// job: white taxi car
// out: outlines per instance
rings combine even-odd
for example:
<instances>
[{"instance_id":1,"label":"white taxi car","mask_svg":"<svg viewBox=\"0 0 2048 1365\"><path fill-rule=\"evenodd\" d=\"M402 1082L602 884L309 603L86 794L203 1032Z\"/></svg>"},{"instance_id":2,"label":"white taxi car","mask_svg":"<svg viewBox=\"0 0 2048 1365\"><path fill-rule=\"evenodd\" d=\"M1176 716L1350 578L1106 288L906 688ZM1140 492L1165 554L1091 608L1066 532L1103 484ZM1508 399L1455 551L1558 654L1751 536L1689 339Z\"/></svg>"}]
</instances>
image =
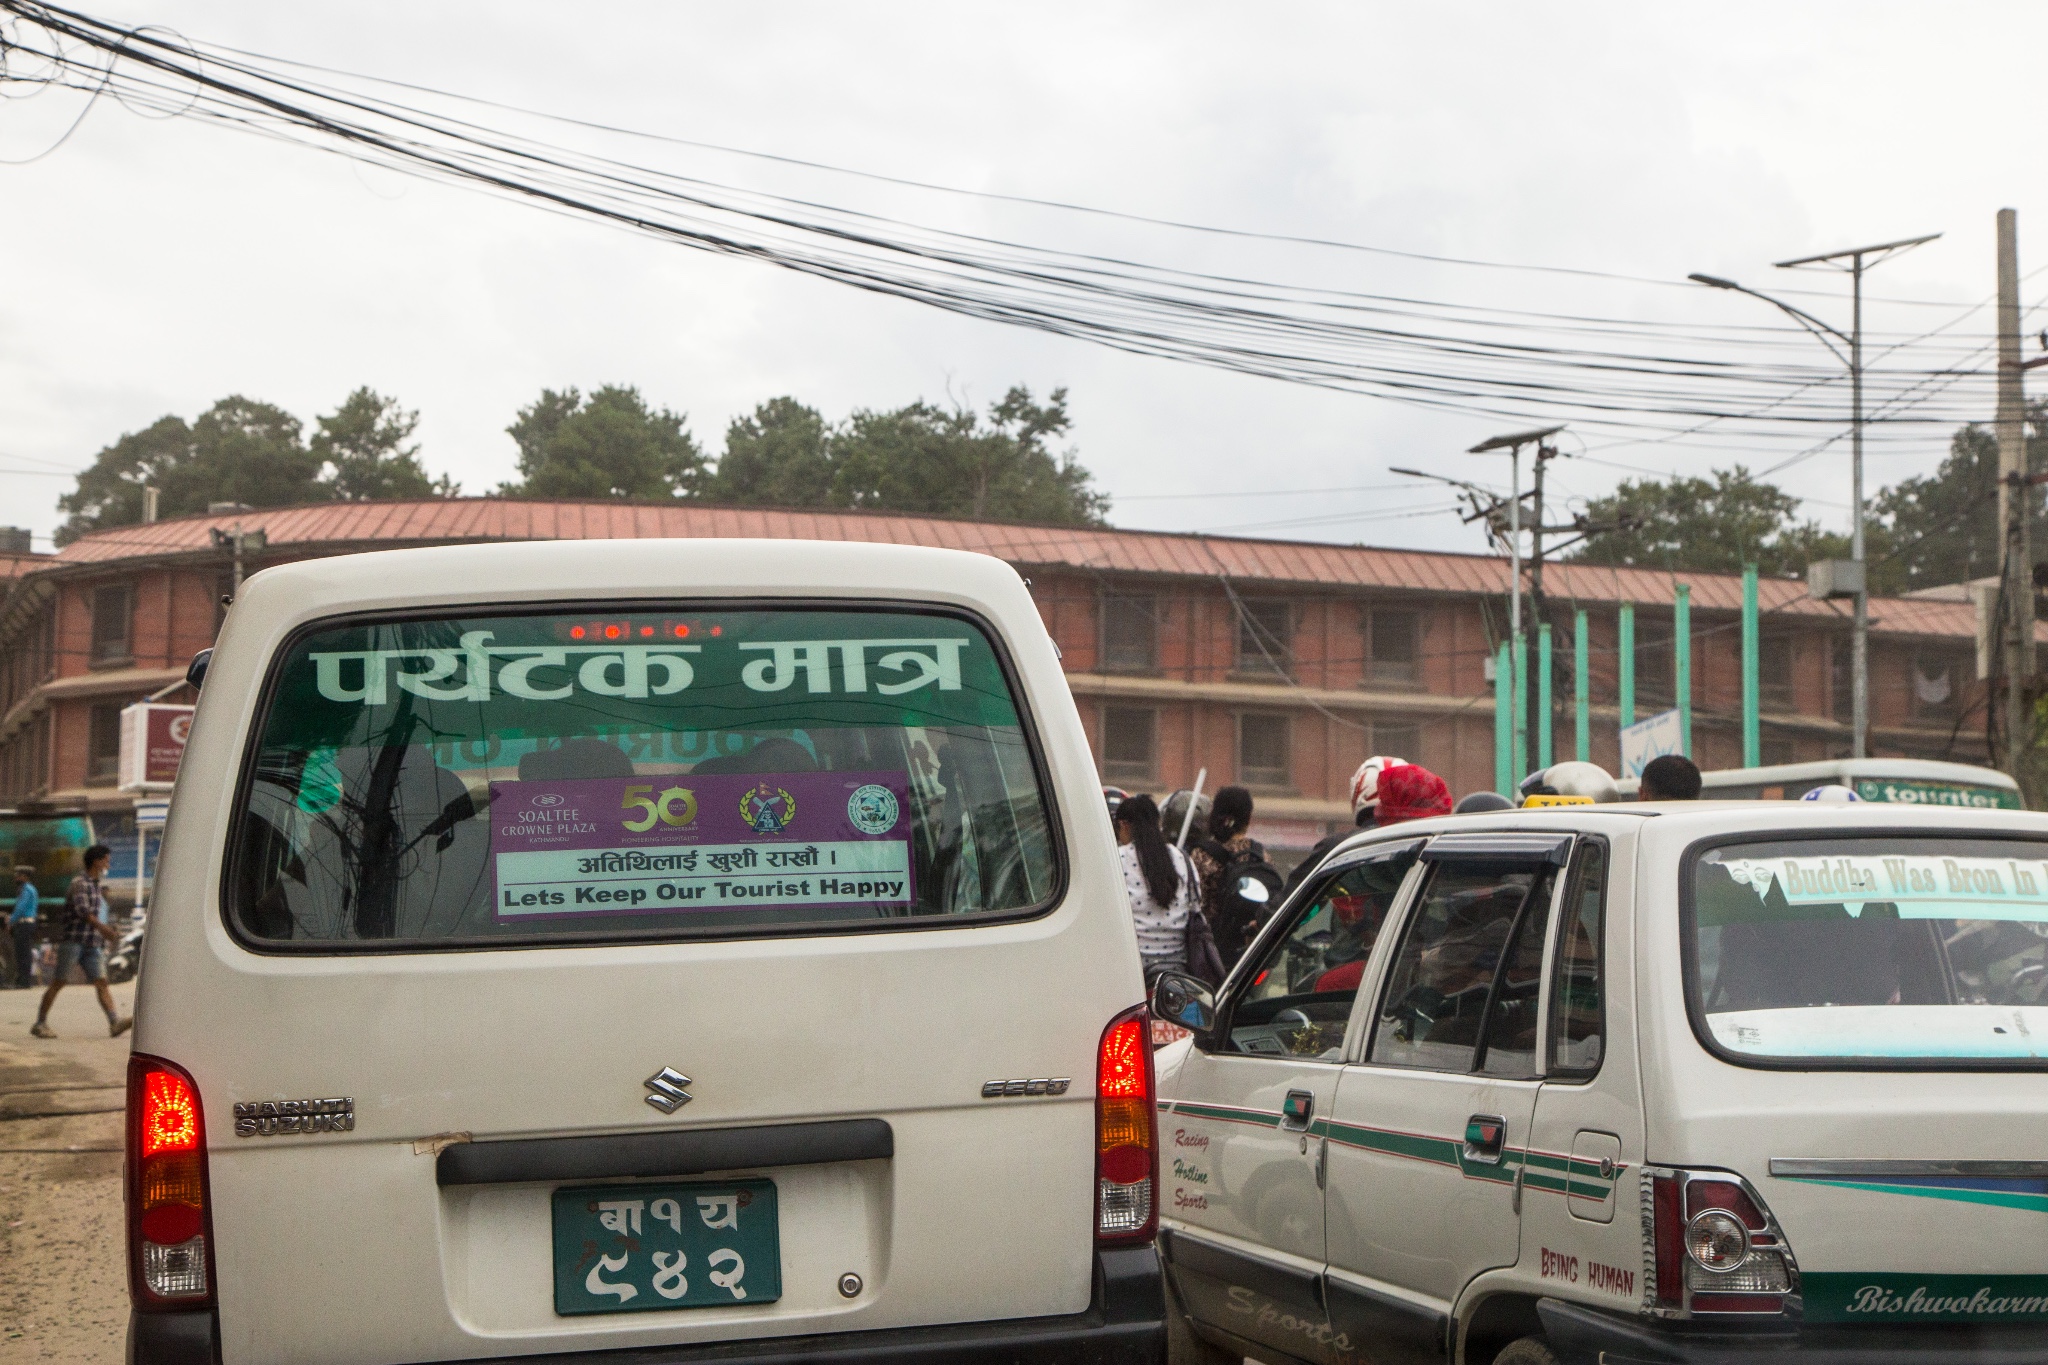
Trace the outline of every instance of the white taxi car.
<instances>
[{"instance_id":1,"label":"white taxi car","mask_svg":"<svg viewBox=\"0 0 2048 1365\"><path fill-rule=\"evenodd\" d=\"M1404 824L1341 844L1281 910L1214 997L1189 978L1163 978L1153 1008L1197 1033L1161 1051L1162 1233L1172 1312L1184 1314L1190 1358L1317 1361L1690 1362L1807 1358L1834 1362L2043 1360L2048 1345L2048 817L2018 812L1751 802L1565 806Z\"/></svg>"},{"instance_id":2,"label":"white taxi car","mask_svg":"<svg viewBox=\"0 0 2048 1365\"><path fill-rule=\"evenodd\" d=\"M266 570L243 585L209 662L162 853L130 1075L128 1190L133 1362L354 1364L620 1353L636 1362L934 1359L1152 1361L1165 1349L1154 1232L1157 1148L1141 969L1092 760L1054 649L1022 580L994 558L917 548L754 541L631 541L423 549L325 559Z\"/></svg>"}]
</instances>

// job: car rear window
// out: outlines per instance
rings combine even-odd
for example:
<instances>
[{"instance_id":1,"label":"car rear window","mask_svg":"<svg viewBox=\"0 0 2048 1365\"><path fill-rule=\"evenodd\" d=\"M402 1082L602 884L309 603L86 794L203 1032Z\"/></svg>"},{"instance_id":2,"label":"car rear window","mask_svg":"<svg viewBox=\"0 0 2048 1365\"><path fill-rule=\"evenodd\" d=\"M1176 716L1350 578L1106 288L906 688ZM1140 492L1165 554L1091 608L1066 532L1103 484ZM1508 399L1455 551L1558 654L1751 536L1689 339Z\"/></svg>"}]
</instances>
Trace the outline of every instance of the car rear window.
<instances>
[{"instance_id":1,"label":"car rear window","mask_svg":"<svg viewBox=\"0 0 2048 1365\"><path fill-rule=\"evenodd\" d=\"M227 879L227 913L246 942L306 948L480 946L480 941L660 937L873 928L1026 913L1050 904L1059 878L1045 795L1012 689L992 642L974 622L952 614L846 609L698 610L670 608L384 620L314 629L294 639L277 659L252 764L244 780Z\"/></svg>"},{"instance_id":2,"label":"car rear window","mask_svg":"<svg viewBox=\"0 0 2048 1365\"><path fill-rule=\"evenodd\" d=\"M1712 849L1694 860L1688 920L1688 995L1707 1036L1723 1054L1740 1059L1855 1060L1870 1064L2030 1063L2048 1055L2048 843L1871 836L1734 845Z\"/></svg>"}]
</instances>

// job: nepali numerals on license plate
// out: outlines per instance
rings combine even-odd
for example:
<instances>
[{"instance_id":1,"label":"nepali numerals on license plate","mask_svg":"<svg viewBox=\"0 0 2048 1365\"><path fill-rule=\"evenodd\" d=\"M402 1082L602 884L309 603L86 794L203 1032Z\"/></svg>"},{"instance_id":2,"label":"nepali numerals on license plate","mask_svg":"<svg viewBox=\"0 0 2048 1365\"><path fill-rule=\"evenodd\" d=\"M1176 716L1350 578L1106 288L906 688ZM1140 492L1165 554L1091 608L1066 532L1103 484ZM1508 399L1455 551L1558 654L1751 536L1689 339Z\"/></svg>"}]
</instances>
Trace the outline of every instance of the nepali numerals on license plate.
<instances>
[{"instance_id":1,"label":"nepali numerals on license plate","mask_svg":"<svg viewBox=\"0 0 2048 1365\"><path fill-rule=\"evenodd\" d=\"M709 1183L588 1186L556 1189L552 1197L555 1305L557 1314L568 1315L775 1302L780 1296L779 1238L776 1187L769 1179Z\"/></svg>"}]
</instances>

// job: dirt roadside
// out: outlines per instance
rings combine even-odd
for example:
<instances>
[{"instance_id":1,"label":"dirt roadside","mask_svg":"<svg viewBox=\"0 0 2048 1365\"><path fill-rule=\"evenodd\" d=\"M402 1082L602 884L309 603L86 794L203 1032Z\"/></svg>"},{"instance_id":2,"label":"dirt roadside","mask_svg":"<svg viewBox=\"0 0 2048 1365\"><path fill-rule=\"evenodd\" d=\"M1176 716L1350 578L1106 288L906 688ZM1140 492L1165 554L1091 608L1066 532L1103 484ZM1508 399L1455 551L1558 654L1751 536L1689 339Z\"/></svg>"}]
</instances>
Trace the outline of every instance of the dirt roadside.
<instances>
[{"instance_id":1,"label":"dirt roadside","mask_svg":"<svg viewBox=\"0 0 2048 1365\"><path fill-rule=\"evenodd\" d=\"M60 1036L55 1040L37 1040L28 1034L40 991L0 991L0 1363L61 1362L65 1365L115 1365L123 1359L128 1305L122 1251L121 1139L128 1038L110 1039L91 988L75 984L61 994L50 1021ZM133 1008L133 984L113 988L123 1013Z\"/></svg>"}]
</instances>

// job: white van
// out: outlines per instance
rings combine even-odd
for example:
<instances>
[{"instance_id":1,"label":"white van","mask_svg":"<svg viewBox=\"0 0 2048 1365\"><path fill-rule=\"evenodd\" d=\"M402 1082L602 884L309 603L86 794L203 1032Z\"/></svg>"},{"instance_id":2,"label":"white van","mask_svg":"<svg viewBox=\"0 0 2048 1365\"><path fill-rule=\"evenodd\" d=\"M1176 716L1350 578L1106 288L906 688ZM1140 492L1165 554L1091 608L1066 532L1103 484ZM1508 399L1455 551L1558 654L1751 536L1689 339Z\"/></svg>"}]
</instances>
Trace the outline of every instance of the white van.
<instances>
[{"instance_id":1,"label":"white van","mask_svg":"<svg viewBox=\"0 0 2048 1365\"><path fill-rule=\"evenodd\" d=\"M1152 1081L1139 959L1091 757L1052 644L1020 578L987 556L891 546L711 540L520 544L371 553L274 567L243 585L209 662L163 849L130 1075L128 1179L133 1361L354 1365L631 1351L638 1362L933 1359L1152 1361L1162 1353Z\"/></svg>"},{"instance_id":2,"label":"white van","mask_svg":"<svg viewBox=\"0 0 2048 1365\"><path fill-rule=\"evenodd\" d=\"M1198 1031L1161 1052L1162 1249L1185 1359L1549 1363L2048 1360L2048 818L2021 812L1748 802L1590 805L1435 819L1360 834L1330 853L1213 996L1186 978L1162 978L1154 1010Z\"/></svg>"}]
</instances>

